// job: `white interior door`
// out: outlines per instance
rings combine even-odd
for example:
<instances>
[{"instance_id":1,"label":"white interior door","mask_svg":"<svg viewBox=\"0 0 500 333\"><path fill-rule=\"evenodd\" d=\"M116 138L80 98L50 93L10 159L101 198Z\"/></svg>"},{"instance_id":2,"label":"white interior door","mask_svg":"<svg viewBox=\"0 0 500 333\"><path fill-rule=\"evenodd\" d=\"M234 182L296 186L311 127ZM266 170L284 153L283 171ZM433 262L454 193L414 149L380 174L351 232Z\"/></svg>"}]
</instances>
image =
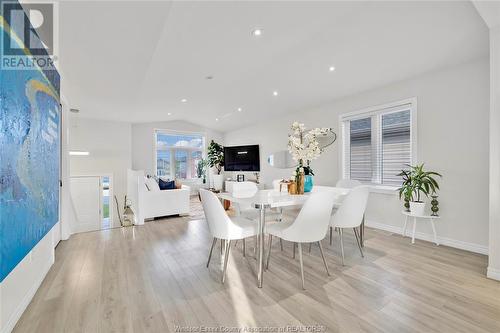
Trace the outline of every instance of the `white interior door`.
<instances>
[{"instance_id":1,"label":"white interior door","mask_svg":"<svg viewBox=\"0 0 500 333\"><path fill-rule=\"evenodd\" d=\"M81 232L92 231L101 229L101 194L100 177L92 176L86 177L71 177L70 191L75 209L77 222L76 220L73 232Z\"/></svg>"}]
</instances>

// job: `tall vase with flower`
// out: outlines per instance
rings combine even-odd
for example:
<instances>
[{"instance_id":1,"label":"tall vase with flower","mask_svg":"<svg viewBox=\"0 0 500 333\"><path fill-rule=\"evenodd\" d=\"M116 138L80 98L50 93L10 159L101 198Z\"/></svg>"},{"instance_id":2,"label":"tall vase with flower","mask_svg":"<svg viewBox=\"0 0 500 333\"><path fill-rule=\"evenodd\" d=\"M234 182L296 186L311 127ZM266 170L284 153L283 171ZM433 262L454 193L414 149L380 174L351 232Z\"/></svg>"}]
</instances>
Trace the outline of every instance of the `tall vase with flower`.
<instances>
[{"instance_id":1,"label":"tall vase with flower","mask_svg":"<svg viewBox=\"0 0 500 333\"><path fill-rule=\"evenodd\" d=\"M292 157L298 164L295 173L295 181L297 185L297 193L300 194L311 191L313 186L313 178L314 174L310 165L311 161L317 159L323 152L324 148L321 147L317 138L321 135L325 135L332 132L332 128L315 128L311 130L307 130L304 124L298 122L294 122L291 127L292 133L288 138L288 149Z\"/></svg>"}]
</instances>

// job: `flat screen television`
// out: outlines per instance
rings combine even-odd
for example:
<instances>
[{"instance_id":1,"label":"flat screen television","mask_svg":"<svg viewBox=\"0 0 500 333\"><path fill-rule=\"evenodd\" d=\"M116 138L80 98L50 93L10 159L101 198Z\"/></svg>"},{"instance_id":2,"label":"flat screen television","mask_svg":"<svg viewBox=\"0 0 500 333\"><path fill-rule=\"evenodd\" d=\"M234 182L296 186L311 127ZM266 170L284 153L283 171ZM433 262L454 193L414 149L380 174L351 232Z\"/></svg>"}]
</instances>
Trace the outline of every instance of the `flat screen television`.
<instances>
[{"instance_id":1,"label":"flat screen television","mask_svg":"<svg viewBox=\"0 0 500 333\"><path fill-rule=\"evenodd\" d=\"M240 146L224 147L224 171L246 171L255 172L260 171L260 166L259 145L249 145L245 146Z\"/></svg>"}]
</instances>

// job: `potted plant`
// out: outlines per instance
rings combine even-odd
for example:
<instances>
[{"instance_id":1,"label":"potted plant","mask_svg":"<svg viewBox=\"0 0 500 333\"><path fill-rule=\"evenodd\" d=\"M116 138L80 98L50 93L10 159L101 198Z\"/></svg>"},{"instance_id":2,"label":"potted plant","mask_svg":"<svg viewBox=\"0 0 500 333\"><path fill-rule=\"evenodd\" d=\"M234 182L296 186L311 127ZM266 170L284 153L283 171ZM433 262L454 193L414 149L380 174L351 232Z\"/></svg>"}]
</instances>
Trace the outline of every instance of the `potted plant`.
<instances>
[{"instance_id":1,"label":"potted plant","mask_svg":"<svg viewBox=\"0 0 500 333\"><path fill-rule=\"evenodd\" d=\"M403 181L402 186L398 189L399 193L399 198L404 200L404 207L406 212L410 212L410 202L413 198L413 190L411 184L411 176L410 171L406 170L403 170L397 175L402 177Z\"/></svg>"},{"instance_id":2,"label":"potted plant","mask_svg":"<svg viewBox=\"0 0 500 333\"><path fill-rule=\"evenodd\" d=\"M407 175L406 186L404 180L402 188L403 195L410 199L410 210L413 215L424 215L425 209L425 202L421 201L423 193L427 198L430 194L434 194L439 189L439 185L435 178L435 175L441 177L441 174L433 171L424 171L424 164L414 166L408 165L410 168ZM401 173L404 174L405 170Z\"/></svg>"},{"instance_id":3,"label":"potted plant","mask_svg":"<svg viewBox=\"0 0 500 333\"><path fill-rule=\"evenodd\" d=\"M295 175L297 186L297 193L308 192L312 190L313 184L313 176L314 174L310 166L310 162L320 157L324 150L321 146L318 137L326 134L332 131L330 128L315 128L311 130L307 130L304 124L298 122L294 122L291 127L293 133L289 135L288 142L288 149L294 160L298 162Z\"/></svg>"},{"instance_id":4,"label":"potted plant","mask_svg":"<svg viewBox=\"0 0 500 333\"><path fill-rule=\"evenodd\" d=\"M215 168L216 174L213 174L213 187L217 190L221 190L223 186L223 177L221 173L224 162L224 147L213 140L212 139L208 147L207 157L208 159L208 164L210 168Z\"/></svg>"},{"instance_id":5,"label":"potted plant","mask_svg":"<svg viewBox=\"0 0 500 333\"><path fill-rule=\"evenodd\" d=\"M197 177L202 179L204 185L206 182L206 170L207 160L205 159L200 159L197 165Z\"/></svg>"}]
</instances>

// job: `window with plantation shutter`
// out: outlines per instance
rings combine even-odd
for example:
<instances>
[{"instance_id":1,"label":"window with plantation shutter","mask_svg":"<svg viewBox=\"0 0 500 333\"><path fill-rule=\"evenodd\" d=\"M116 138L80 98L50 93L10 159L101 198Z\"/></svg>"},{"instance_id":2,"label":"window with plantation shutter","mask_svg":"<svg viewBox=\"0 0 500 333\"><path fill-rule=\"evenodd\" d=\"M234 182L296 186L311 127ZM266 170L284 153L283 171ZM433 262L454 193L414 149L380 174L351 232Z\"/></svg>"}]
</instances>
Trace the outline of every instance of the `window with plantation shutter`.
<instances>
[{"instance_id":1,"label":"window with plantation shutter","mask_svg":"<svg viewBox=\"0 0 500 333\"><path fill-rule=\"evenodd\" d=\"M397 174L408 164L412 164L415 159L416 145L415 134L416 122L416 99L412 99L343 115L341 117L343 146L343 178L355 179L367 184L376 184L388 186L399 186L401 181Z\"/></svg>"}]
</instances>

